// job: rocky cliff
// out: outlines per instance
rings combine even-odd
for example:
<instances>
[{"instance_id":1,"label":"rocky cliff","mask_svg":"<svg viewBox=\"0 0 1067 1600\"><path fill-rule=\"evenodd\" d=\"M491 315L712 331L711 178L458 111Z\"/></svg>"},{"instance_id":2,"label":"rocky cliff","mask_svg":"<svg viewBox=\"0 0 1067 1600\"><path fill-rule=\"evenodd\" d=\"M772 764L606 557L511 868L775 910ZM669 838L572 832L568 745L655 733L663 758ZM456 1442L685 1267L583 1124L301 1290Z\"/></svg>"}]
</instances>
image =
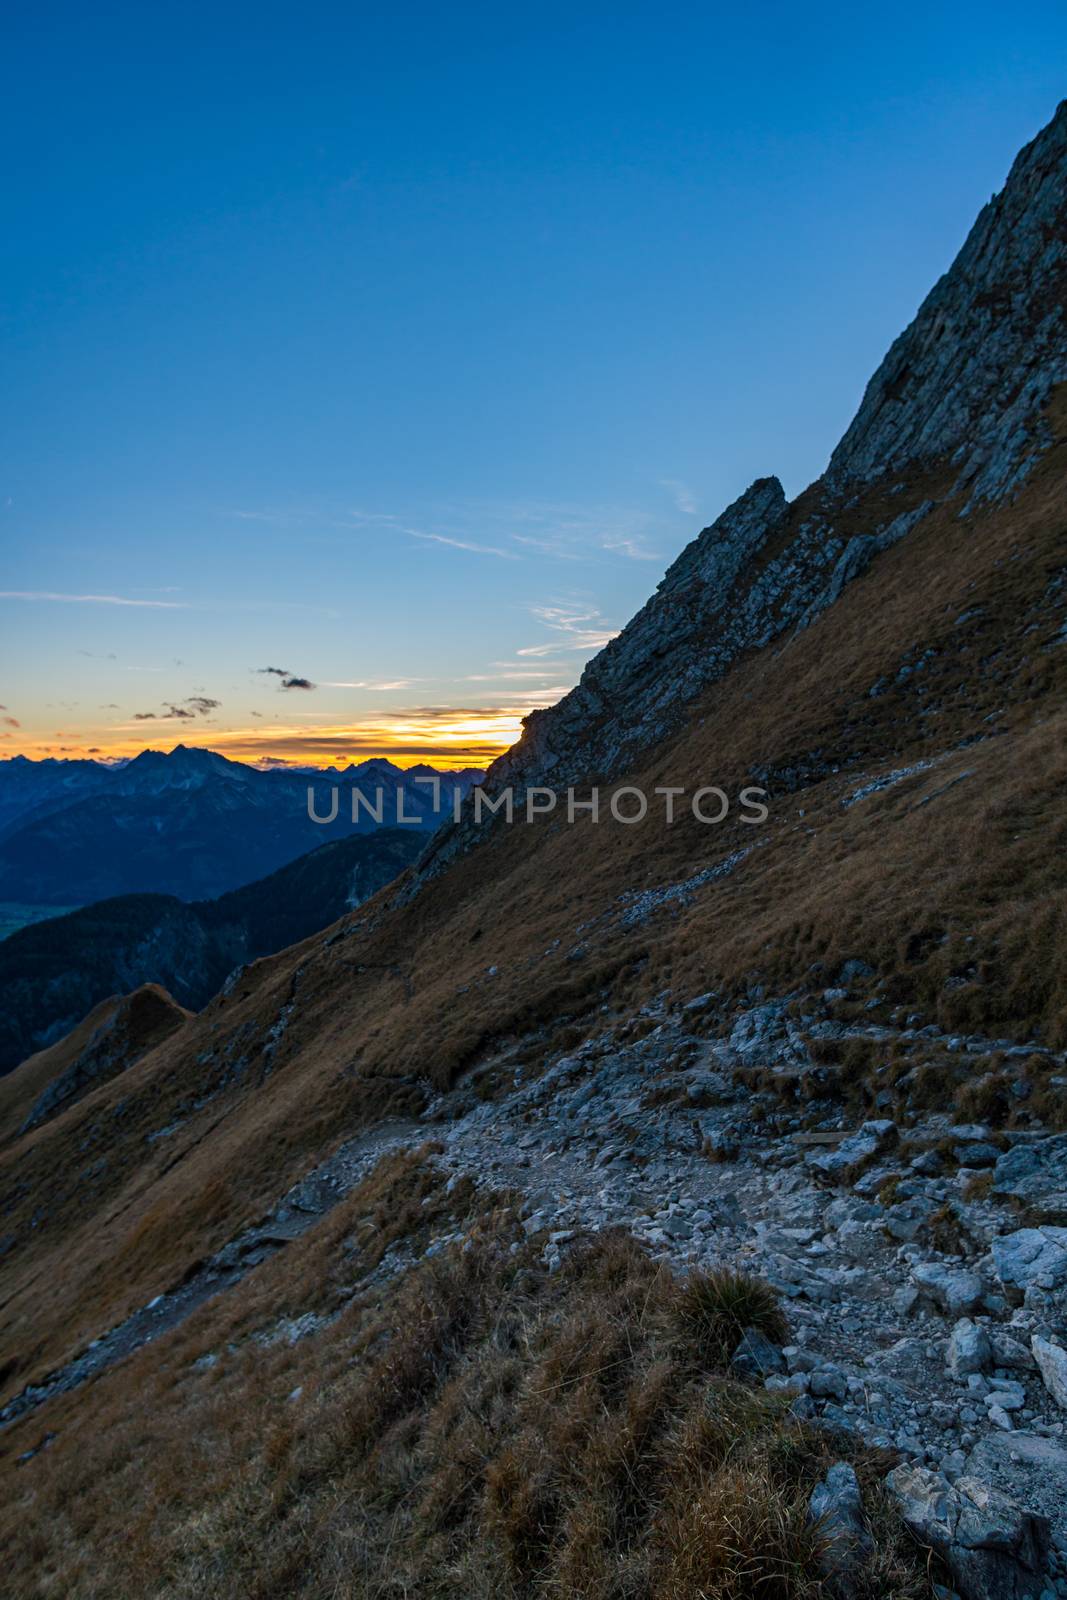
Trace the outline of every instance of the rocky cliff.
<instances>
[{"instance_id":1,"label":"rocky cliff","mask_svg":"<svg viewBox=\"0 0 1067 1600\"><path fill-rule=\"evenodd\" d=\"M588 664L578 686L551 709L527 717L521 741L491 767L486 787L565 784L618 774L681 721L687 704L743 655L811 624L881 552L911 532L940 501L956 498L963 515L1015 493L1051 438L1042 416L1054 387L1067 377L1067 329L1063 309L1067 251L1067 105L1064 101L1049 126L1018 155L1003 190L982 211L958 256L871 379L859 412L834 452L826 475L790 505L774 476L758 480L680 554L652 598L613 641ZM437 839L425 868L435 872L468 837L462 830Z\"/></svg>"}]
</instances>

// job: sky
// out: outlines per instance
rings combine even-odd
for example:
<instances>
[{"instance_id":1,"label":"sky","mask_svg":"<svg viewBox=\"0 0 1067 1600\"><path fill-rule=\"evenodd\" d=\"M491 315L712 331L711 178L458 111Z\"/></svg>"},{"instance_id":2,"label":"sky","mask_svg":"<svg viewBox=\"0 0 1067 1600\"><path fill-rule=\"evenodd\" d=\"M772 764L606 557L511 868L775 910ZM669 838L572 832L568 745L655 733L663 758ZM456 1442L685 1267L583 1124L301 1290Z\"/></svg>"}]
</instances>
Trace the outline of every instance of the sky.
<instances>
[{"instance_id":1,"label":"sky","mask_svg":"<svg viewBox=\"0 0 1067 1600\"><path fill-rule=\"evenodd\" d=\"M250 760L481 763L515 740L523 714L566 693L588 659L644 602L682 547L756 477L775 472L793 496L822 471L882 355L959 248L975 215L1067 91L1067 14L1061 4L612 4L312 4L9 7L3 61L4 230L0 253L0 753L123 756L184 741Z\"/></svg>"}]
</instances>

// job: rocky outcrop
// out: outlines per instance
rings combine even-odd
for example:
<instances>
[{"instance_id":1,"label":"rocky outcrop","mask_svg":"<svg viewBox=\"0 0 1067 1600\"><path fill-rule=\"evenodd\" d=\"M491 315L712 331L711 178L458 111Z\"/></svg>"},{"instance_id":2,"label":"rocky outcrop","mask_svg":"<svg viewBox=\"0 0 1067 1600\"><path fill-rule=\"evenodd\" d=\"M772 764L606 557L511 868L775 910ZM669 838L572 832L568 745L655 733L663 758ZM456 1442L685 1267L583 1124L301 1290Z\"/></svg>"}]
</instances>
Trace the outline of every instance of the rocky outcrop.
<instances>
[{"instance_id":1,"label":"rocky outcrop","mask_svg":"<svg viewBox=\"0 0 1067 1600\"><path fill-rule=\"evenodd\" d=\"M487 789L571 784L617 777L679 724L693 698L725 674L742 656L814 623L879 554L911 534L934 507L918 488L923 474L935 464L965 511L1017 490L1051 438L1042 414L1054 387L1067 379L1067 328L1061 303L1067 276L1067 101L1049 126L1017 158L1003 191L984 208L953 266L931 292L911 326L898 338L870 383L857 416L834 453L826 475L800 502L788 504L777 478L760 478L682 553L647 604L587 666L578 686L554 707L529 714L520 741L490 768ZM421 864L420 877L432 876L477 837L477 829L465 823L436 836ZM873 511L870 526L854 532L857 509L870 488L898 498L893 516Z\"/></svg>"},{"instance_id":2,"label":"rocky outcrop","mask_svg":"<svg viewBox=\"0 0 1067 1600\"><path fill-rule=\"evenodd\" d=\"M1003 191L982 210L955 262L930 293L912 324L895 342L866 390L859 412L832 457L827 481L838 487L871 480L925 462L948 458L958 469L957 487L974 503L1004 496L1020 484L1049 439L1040 417L1053 387L1067 378L1067 330L1062 306L1067 279L1067 102L1063 102L1052 122L1017 157Z\"/></svg>"}]
</instances>

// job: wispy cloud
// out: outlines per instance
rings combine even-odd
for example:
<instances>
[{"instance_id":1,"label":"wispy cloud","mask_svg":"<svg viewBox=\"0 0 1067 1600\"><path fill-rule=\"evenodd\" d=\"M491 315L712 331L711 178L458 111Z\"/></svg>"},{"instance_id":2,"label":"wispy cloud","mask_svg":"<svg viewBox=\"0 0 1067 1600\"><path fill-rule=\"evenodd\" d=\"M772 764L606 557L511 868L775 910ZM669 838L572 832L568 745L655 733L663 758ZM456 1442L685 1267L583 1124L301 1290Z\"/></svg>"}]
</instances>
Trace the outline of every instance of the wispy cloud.
<instances>
[{"instance_id":1,"label":"wispy cloud","mask_svg":"<svg viewBox=\"0 0 1067 1600\"><path fill-rule=\"evenodd\" d=\"M638 538L619 535L607 535L601 540L603 549L625 555L628 559L642 561L658 561L662 559L659 552L646 548Z\"/></svg>"},{"instance_id":2,"label":"wispy cloud","mask_svg":"<svg viewBox=\"0 0 1067 1600\"><path fill-rule=\"evenodd\" d=\"M430 542L468 552L492 556L504 559L513 560L520 559L515 552L466 540L433 533L422 532L414 529L406 529L410 536L426 542Z\"/></svg>"},{"instance_id":3,"label":"wispy cloud","mask_svg":"<svg viewBox=\"0 0 1067 1600\"><path fill-rule=\"evenodd\" d=\"M696 515L698 508L695 494L683 481L673 478L666 477L659 479L660 486L669 493L678 511L686 515Z\"/></svg>"},{"instance_id":4,"label":"wispy cloud","mask_svg":"<svg viewBox=\"0 0 1067 1600\"><path fill-rule=\"evenodd\" d=\"M204 695L193 695L181 703L163 702L163 710L133 713L133 721L138 722L152 720L194 720L198 717L205 717L221 707L221 701Z\"/></svg>"},{"instance_id":5,"label":"wispy cloud","mask_svg":"<svg viewBox=\"0 0 1067 1600\"><path fill-rule=\"evenodd\" d=\"M516 653L521 658L543 658L565 652L578 651L590 654L604 647L619 631L605 627L603 618L595 607L584 607L580 605L555 604L530 606L530 613L557 636L543 642L518 649Z\"/></svg>"},{"instance_id":6,"label":"wispy cloud","mask_svg":"<svg viewBox=\"0 0 1067 1600\"><path fill-rule=\"evenodd\" d=\"M397 679L332 681L323 681L319 687L328 688L358 689L373 692L391 692L406 689L421 680L408 678Z\"/></svg>"},{"instance_id":7,"label":"wispy cloud","mask_svg":"<svg viewBox=\"0 0 1067 1600\"><path fill-rule=\"evenodd\" d=\"M25 601L82 604L91 604L158 609L188 609L187 605L181 602L142 599L115 595L86 593L80 594L45 591L20 591L0 590L0 599L13 599Z\"/></svg>"}]
</instances>

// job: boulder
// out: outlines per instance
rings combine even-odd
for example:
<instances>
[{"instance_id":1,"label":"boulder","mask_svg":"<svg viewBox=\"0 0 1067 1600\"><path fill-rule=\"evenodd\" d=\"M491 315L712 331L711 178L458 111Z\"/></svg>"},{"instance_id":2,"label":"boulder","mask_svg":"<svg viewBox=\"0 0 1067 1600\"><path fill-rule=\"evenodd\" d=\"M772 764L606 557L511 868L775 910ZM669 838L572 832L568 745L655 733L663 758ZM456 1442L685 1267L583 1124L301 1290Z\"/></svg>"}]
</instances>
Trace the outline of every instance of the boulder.
<instances>
[{"instance_id":1,"label":"boulder","mask_svg":"<svg viewBox=\"0 0 1067 1600\"><path fill-rule=\"evenodd\" d=\"M848 1384L846 1376L838 1366L826 1363L816 1368L810 1375L809 1384L809 1392L816 1398L845 1402L848 1392Z\"/></svg>"},{"instance_id":2,"label":"boulder","mask_svg":"<svg viewBox=\"0 0 1067 1600\"><path fill-rule=\"evenodd\" d=\"M807 1165L820 1175L832 1181L848 1181L855 1177L869 1161L896 1142L897 1130L892 1120L870 1120L832 1149L811 1151L805 1158Z\"/></svg>"},{"instance_id":3,"label":"boulder","mask_svg":"<svg viewBox=\"0 0 1067 1600\"><path fill-rule=\"evenodd\" d=\"M999 1328L992 1328L989 1335L993 1354L993 1367L1001 1369L1027 1371L1034 1371L1035 1361L1029 1349L1021 1342Z\"/></svg>"},{"instance_id":4,"label":"boulder","mask_svg":"<svg viewBox=\"0 0 1067 1600\"><path fill-rule=\"evenodd\" d=\"M885 1483L899 1504L905 1523L918 1540L942 1558L966 1600L1038 1600L1048 1584L1049 1526L1047 1519L1021 1508L1015 1501L974 1477L962 1477L952 1486L943 1475L922 1467L902 1465L889 1474Z\"/></svg>"},{"instance_id":5,"label":"boulder","mask_svg":"<svg viewBox=\"0 0 1067 1600\"><path fill-rule=\"evenodd\" d=\"M1067 1133L1049 1137L1032 1144L1019 1144L999 1157L994 1168L992 1191L995 1195L1013 1200L1036 1223L1067 1224Z\"/></svg>"},{"instance_id":6,"label":"boulder","mask_svg":"<svg viewBox=\"0 0 1067 1600\"><path fill-rule=\"evenodd\" d=\"M1009 1432L989 1432L974 1445L965 1463L964 1475L990 1483L1016 1498L1032 1510L1047 1514L1052 1521L1058 1543L1062 1546L1067 1535L1067 1448L1062 1441L1021 1430Z\"/></svg>"}]
</instances>

